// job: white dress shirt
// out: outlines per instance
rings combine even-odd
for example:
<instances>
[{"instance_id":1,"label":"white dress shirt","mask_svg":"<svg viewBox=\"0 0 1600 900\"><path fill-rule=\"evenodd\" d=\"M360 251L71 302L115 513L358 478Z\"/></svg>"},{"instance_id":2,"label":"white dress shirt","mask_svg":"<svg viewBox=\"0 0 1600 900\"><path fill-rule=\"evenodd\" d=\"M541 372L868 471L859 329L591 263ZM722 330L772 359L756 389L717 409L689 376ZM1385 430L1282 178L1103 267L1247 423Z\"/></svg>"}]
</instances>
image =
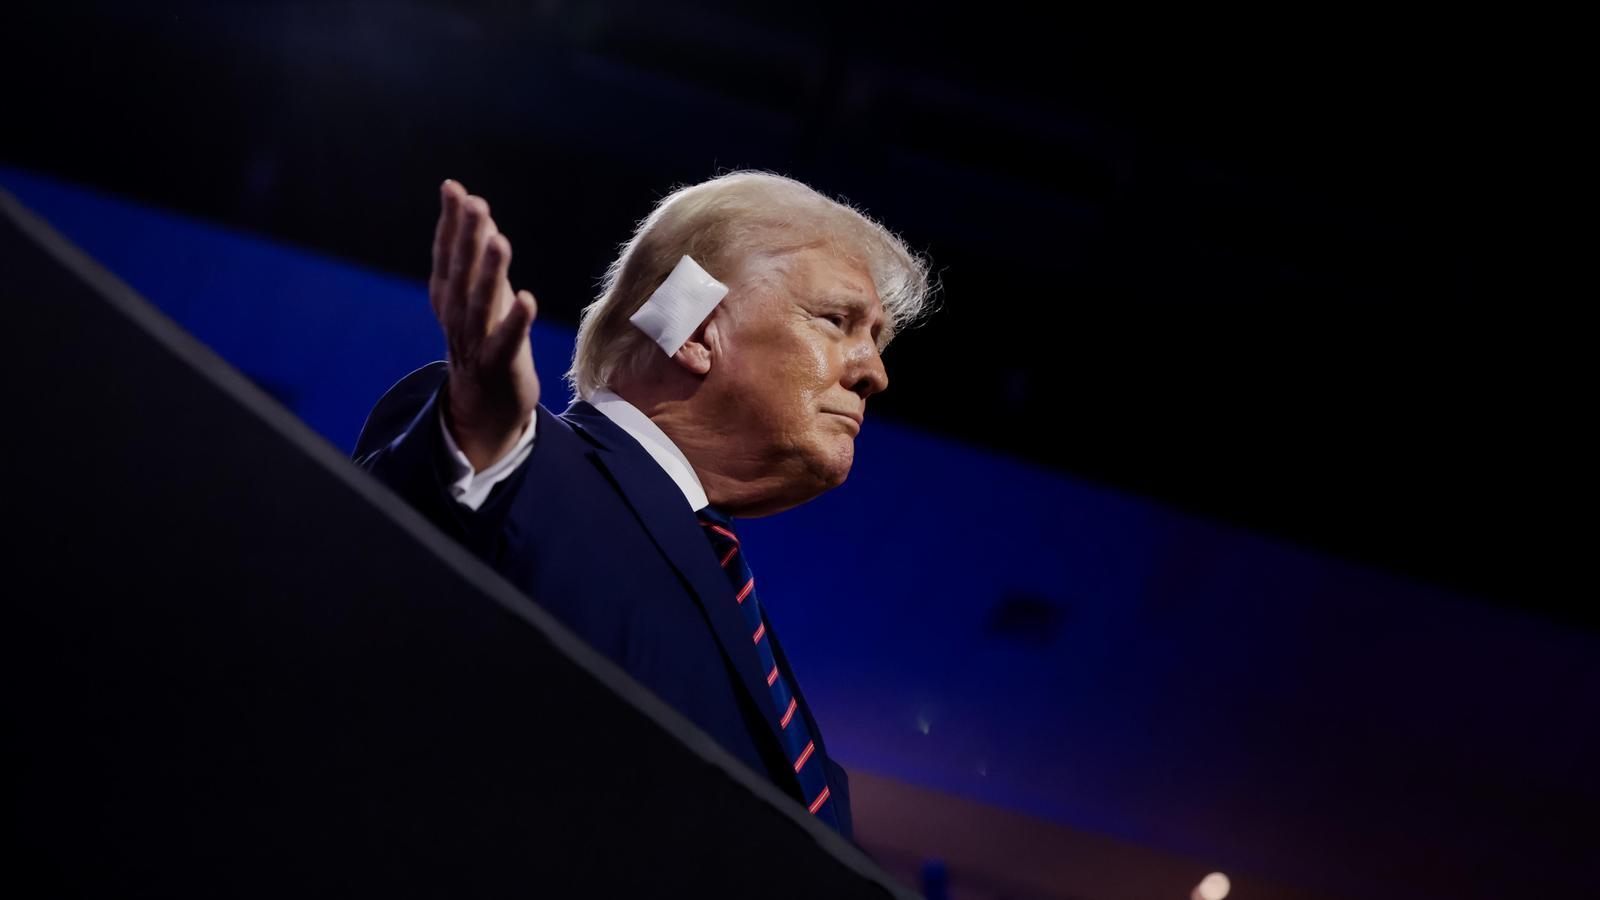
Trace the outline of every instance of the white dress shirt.
<instances>
[{"instance_id":1,"label":"white dress shirt","mask_svg":"<svg viewBox=\"0 0 1600 900\"><path fill-rule=\"evenodd\" d=\"M587 400L600 412L634 438L673 480L692 509L698 511L709 504L700 480L682 452L660 428L635 406L612 392L598 390ZM514 448L499 460L477 473L448 430L441 408L439 420L446 446L454 465L454 477L449 486L452 496L459 502L474 510L481 506L495 485L511 475L532 453L537 423L537 412L532 417Z\"/></svg>"}]
</instances>

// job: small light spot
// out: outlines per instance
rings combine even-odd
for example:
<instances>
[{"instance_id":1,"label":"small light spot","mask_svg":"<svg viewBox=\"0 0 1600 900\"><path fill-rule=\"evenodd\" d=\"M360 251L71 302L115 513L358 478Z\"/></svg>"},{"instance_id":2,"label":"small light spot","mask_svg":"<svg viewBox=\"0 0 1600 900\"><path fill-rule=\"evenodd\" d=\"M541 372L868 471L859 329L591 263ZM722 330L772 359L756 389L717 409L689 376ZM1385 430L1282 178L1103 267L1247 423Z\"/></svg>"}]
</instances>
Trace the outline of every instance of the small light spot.
<instances>
[{"instance_id":1,"label":"small light spot","mask_svg":"<svg viewBox=\"0 0 1600 900\"><path fill-rule=\"evenodd\" d=\"M1224 900L1229 894L1231 887L1230 881L1224 873L1215 872L1206 876L1192 892L1192 900Z\"/></svg>"},{"instance_id":2,"label":"small light spot","mask_svg":"<svg viewBox=\"0 0 1600 900\"><path fill-rule=\"evenodd\" d=\"M929 733L931 727L931 723L925 714L919 714L916 721L916 727L919 732L925 735Z\"/></svg>"}]
</instances>

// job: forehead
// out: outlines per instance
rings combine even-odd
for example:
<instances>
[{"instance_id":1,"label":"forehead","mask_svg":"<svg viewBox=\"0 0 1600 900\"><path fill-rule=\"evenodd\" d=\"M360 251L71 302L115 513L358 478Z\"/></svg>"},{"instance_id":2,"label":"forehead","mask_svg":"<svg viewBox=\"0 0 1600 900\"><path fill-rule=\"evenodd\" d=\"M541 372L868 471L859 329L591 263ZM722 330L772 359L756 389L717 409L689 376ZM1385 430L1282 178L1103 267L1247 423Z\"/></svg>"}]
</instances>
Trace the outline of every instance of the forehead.
<instances>
[{"instance_id":1,"label":"forehead","mask_svg":"<svg viewBox=\"0 0 1600 900\"><path fill-rule=\"evenodd\" d=\"M823 303L830 302L882 312L882 303L868 269L865 264L821 247L809 247L775 258L777 275L786 293L793 299Z\"/></svg>"}]
</instances>

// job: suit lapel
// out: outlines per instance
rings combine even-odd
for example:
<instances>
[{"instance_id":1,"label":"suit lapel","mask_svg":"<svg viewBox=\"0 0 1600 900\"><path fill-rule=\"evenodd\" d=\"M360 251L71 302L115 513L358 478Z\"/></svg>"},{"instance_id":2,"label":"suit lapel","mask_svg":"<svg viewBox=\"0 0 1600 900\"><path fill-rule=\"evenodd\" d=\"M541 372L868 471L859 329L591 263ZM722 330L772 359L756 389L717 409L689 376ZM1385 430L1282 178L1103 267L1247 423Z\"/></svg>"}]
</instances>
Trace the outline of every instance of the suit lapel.
<instances>
[{"instance_id":1,"label":"suit lapel","mask_svg":"<svg viewBox=\"0 0 1600 900\"><path fill-rule=\"evenodd\" d=\"M732 596L729 584L693 511L674 482L630 435L585 401L577 401L562 416L587 435L597 449L592 458L608 473L664 556L691 589L745 692L760 710L773 740L781 743L779 718L746 625Z\"/></svg>"}]
</instances>

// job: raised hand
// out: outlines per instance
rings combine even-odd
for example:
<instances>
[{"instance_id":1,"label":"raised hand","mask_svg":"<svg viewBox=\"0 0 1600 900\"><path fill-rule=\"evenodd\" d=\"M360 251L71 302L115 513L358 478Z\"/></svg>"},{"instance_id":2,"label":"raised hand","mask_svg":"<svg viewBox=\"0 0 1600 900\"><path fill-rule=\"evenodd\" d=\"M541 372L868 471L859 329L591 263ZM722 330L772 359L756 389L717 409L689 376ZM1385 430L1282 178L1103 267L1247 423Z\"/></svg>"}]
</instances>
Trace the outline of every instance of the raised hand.
<instances>
[{"instance_id":1,"label":"raised hand","mask_svg":"<svg viewBox=\"0 0 1600 900\"><path fill-rule=\"evenodd\" d=\"M514 292L507 277L512 254L510 242L498 232L485 199L468 194L461 184L447 179L441 186L441 211L434 240L432 270L429 285L430 304L446 336L449 368L446 417L451 434L476 471L488 467L511 450L527 426L539 400L539 385L532 359L529 330L538 310L534 296L527 291Z\"/></svg>"}]
</instances>

